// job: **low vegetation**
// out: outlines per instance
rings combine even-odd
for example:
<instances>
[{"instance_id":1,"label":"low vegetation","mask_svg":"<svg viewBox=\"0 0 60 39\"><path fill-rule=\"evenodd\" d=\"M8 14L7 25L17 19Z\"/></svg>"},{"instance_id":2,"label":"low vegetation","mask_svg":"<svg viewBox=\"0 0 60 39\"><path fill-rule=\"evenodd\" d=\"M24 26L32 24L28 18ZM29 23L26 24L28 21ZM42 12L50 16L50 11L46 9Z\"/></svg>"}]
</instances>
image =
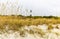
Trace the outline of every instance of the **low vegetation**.
<instances>
[{"instance_id":1,"label":"low vegetation","mask_svg":"<svg viewBox=\"0 0 60 39\"><path fill-rule=\"evenodd\" d=\"M28 16L16 15L18 16L14 15L9 15L11 16L3 15L4 16L0 15L0 30L3 31L5 31L3 30L7 31L5 30L6 26L10 28L8 29L7 30L13 30L18 31L19 29L20 28L26 26L34 25L38 25L47 24L47 25L52 24L60 24L60 17L50 16ZM49 29L50 29L50 28L49 27Z\"/></svg>"}]
</instances>

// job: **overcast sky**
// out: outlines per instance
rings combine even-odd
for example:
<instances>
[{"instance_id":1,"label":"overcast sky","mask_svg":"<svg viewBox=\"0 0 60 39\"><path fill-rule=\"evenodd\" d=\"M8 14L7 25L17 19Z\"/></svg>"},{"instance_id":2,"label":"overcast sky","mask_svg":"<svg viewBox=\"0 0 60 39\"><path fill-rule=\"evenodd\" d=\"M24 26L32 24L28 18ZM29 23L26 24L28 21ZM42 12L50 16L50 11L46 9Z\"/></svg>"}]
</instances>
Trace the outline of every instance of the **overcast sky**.
<instances>
[{"instance_id":1,"label":"overcast sky","mask_svg":"<svg viewBox=\"0 0 60 39\"><path fill-rule=\"evenodd\" d=\"M17 2L18 4L19 5L25 9L31 9L32 11L32 15L42 15L40 16L47 15L45 16L51 15L56 16L60 16L60 0L0 0L0 2L3 2L4 3L8 1L9 2L14 3L12 2ZM25 14L27 13L22 13ZM24 11L24 10L23 9L23 11Z\"/></svg>"}]
</instances>

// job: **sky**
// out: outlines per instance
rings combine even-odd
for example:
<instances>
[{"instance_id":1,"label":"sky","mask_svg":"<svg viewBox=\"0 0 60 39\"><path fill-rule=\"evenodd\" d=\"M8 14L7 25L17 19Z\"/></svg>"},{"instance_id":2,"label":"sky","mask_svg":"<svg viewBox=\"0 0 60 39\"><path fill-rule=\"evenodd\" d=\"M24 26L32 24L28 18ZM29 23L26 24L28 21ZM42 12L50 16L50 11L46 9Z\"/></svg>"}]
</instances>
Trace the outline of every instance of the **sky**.
<instances>
[{"instance_id":1,"label":"sky","mask_svg":"<svg viewBox=\"0 0 60 39\"><path fill-rule=\"evenodd\" d=\"M29 12L25 12L26 9L31 10L32 10L32 15L43 16L47 16L51 15L56 16L60 16L60 0L5 0L0 0L0 3L7 3L7 1L8 1L9 4L8 5L9 7L10 3L12 4L16 4L17 6L15 7L19 6L21 9L21 14L23 15L27 15L25 14L29 15L26 13L30 13ZM10 9L8 8L6 9L10 12ZM15 9L17 8L14 8L14 13L12 14L15 14ZM7 14L11 14L12 13L7 13ZM19 12L18 14L20 14Z\"/></svg>"}]
</instances>

